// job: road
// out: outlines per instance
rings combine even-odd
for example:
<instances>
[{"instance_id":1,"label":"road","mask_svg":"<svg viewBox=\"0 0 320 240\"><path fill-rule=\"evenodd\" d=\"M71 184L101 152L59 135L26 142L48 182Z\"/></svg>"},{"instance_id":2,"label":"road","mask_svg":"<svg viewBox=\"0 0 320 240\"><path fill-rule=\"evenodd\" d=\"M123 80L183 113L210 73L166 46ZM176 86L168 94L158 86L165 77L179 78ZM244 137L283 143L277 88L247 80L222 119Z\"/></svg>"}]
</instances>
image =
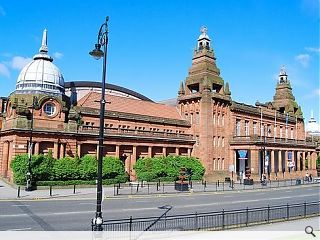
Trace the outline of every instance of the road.
<instances>
[{"instance_id":1,"label":"road","mask_svg":"<svg viewBox=\"0 0 320 240\"><path fill-rule=\"evenodd\" d=\"M264 207L268 205L280 205L288 203L298 203L315 201L319 201L320 194L319 192L320 188L318 184L312 186L271 189L254 191L218 193L188 194L171 195L152 195L140 197L122 197L105 199L103 203L103 216L105 220L110 219L114 219L127 218L131 216L136 217L160 216L165 210L157 208L164 205L170 205L173 207L169 215L205 212L238 209L249 207ZM58 231L69 230L67 231L91 230L90 225L90 219L94 216L95 208L95 199L66 199L64 200L54 199L48 200L0 200L0 231L9 230L30 230L35 231L42 230L51 231L55 230Z\"/></svg>"}]
</instances>

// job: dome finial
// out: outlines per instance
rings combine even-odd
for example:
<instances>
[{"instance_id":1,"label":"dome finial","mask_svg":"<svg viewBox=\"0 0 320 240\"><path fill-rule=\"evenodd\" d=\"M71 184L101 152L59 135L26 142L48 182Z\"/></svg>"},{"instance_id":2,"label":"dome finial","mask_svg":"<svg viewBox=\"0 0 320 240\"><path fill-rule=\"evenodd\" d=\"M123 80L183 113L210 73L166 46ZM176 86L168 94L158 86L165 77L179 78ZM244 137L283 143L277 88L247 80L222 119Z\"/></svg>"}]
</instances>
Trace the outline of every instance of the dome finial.
<instances>
[{"instance_id":1,"label":"dome finial","mask_svg":"<svg viewBox=\"0 0 320 240\"><path fill-rule=\"evenodd\" d=\"M48 52L47 41L47 29L44 29L43 34L42 40L42 44L39 50L40 53L46 53Z\"/></svg>"}]
</instances>

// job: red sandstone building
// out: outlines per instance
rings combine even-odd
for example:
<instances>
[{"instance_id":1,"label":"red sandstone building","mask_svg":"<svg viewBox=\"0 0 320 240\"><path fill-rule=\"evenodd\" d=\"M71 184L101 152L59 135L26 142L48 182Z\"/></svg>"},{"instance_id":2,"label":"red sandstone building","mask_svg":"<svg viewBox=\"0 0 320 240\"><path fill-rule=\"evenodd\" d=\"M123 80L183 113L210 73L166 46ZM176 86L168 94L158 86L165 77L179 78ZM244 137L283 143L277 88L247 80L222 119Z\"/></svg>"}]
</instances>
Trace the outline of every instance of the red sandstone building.
<instances>
[{"instance_id":1,"label":"red sandstone building","mask_svg":"<svg viewBox=\"0 0 320 240\"><path fill-rule=\"evenodd\" d=\"M263 173L269 174L272 179L304 176L306 171L316 175L316 147L314 143L306 141L303 114L293 95L291 85L285 70L281 69L274 97L269 103L258 103L254 106L236 102L232 99L229 84L222 79L206 28L202 28L193 57L187 78L181 83L176 102L170 105L157 103L134 91L107 83L106 98L109 103L105 115L105 143L104 154L120 157L123 161L132 181L135 177L133 166L138 158L158 156L175 155L195 156L200 159L206 169L206 180L222 179L230 174L231 169L237 174L249 169L254 179L259 179ZM10 162L14 156L28 152L33 100L36 96L33 114L33 154L46 154L51 149L55 158L82 156L86 154L97 154L99 122L99 105L101 84L94 82L65 82L58 68L52 63L53 59L48 54L46 29L39 53L33 57L33 61L23 68L17 80L16 89L7 97L0 98L0 176L12 180L12 173L10 169Z\"/></svg>"}]
</instances>

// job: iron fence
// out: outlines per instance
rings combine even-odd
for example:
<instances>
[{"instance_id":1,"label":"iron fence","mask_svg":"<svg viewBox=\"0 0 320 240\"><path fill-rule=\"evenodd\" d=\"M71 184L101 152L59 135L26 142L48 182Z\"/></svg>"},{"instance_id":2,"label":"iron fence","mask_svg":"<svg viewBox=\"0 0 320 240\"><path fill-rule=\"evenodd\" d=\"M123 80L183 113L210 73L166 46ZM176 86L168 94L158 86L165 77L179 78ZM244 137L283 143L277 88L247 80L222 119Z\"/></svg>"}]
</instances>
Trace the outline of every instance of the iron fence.
<instances>
[{"instance_id":1,"label":"iron fence","mask_svg":"<svg viewBox=\"0 0 320 240\"><path fill-rule=\"evenodd\" d=\"M290 179L286 180L279 180L267 181L263 184L259 181L253 182L253 185L246 185L242 183L232 181L228 182L223 181L219 181L211 183L204 182L196 182L190 181L188 190L195 193L200 192L212 192L231 191L248 190L263 189L285 187L295 186L300 185L304 185L319 184L319 182L313 181L314 182L306 181L303 179ZM175 184L173 181L172 183L168 182L164 183L160 181L156 183L146 183L142 182L130 183L122 183L114 184L113 188L113 192L114 196L123 195L138 195L161 194L166 194L184 192L175 189Z\"/></svg>"},{"instance_id":2,"label":"iron fence","mask_svg":"<svg viewBox=\"0 0 320 240\"><path fill-rule=\"evenodd\" d=\"M180 215L167 215L168 209L161 217L135 218L131 217L127 219L111 220L104 221L102 225L104 231L168 231L177 230L181 231L194 230L221 230L239 227L244 227L257 224L268 223L279 221L284 221L320 215L320 201L315 202L270 206L259 208L250 208L215 212L199 213Z\"/></svg>"}]
</instances>

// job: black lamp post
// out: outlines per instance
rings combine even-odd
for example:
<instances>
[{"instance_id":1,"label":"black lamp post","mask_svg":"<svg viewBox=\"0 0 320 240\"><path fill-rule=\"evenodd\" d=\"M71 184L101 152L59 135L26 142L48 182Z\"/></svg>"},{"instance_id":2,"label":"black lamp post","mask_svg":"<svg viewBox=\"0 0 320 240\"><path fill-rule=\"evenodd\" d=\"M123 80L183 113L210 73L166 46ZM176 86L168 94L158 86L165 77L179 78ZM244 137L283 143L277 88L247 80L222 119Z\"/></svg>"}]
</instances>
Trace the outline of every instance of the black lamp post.
<instances>
[{"instance_id":1,"label":"black lamp post","mask_svg":"<svg viewBox=\"0 0 320 240\"><path fill-rule=\"evenodd\" d=\"M26 176L27 181L25 190L28 191L32 191L36 189L36 187L32 174L32 170L31 165L33 148L33 144L32 140L33 136L33 121L34 109L36 105L37 99L34 95L32 102L31 113L30 133L29 140L29 144L28 149L29 147L28 162L28 170Z\"/></svg>"},{"instance_id":2,"label":"black lamp post","mask_svg":"<svg viewBox=\"0 0 320 240\"><path fill-rule=\"evenodd\" d=\"M103 57L103 63L102 84L100 106L100 116L99 139L98 158L97 181L97 198L95 218L93 220L93 231L103 231L102 225L103 221L102 212L102 169L103 153L104 131L104 123L105 103L106 103L105 99L106 63L107 54L108 34L108 22L109 18L107 15L105 22L101 26L98 35L97 43L95 45L95 49L88 53L97 60ZM101 50L101 46L103 46L103 51Z\"/></svg>"}]
</instances>

